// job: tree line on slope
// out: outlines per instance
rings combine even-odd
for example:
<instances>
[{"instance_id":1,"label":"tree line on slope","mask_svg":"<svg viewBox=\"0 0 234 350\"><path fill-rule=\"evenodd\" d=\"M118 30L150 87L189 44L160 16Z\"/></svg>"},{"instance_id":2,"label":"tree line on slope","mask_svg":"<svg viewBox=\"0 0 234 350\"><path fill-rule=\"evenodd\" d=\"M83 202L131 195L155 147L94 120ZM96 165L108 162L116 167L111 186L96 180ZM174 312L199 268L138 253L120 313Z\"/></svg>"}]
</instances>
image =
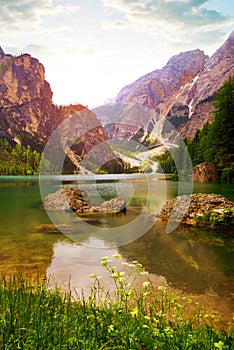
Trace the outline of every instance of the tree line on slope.
<instances>
[{"instance_id":1,"label":"tree line on slope","mask_svg":"<svg viewBox=\"0 0 234 350\"><path fill-rule=\"evenodd\" d=\"M38 174L41 156L41 154L35 150L32 150L31 146L29 145L26 147L19 144L12 146L6 139L0 138L0 153L1 151L0 160L0 175L34 175Z\"/></svg>"}]
</instances>

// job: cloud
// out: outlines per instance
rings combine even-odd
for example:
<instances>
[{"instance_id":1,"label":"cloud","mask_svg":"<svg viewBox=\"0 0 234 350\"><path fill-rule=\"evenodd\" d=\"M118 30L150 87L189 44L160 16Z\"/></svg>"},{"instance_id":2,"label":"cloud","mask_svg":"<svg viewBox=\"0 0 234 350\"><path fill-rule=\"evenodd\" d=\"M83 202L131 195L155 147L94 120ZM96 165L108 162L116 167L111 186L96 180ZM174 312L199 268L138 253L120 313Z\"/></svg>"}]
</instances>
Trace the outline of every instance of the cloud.
<instances>
[{"instance_id":1,"label":"cloud","mask_svg":"<svg viewBox=\"0 0 234 350\"><path fill-rule=\"evenodd\" d=\"M18 55L20 51L18 47L14 46L5 46L4 48L4 52L7 53L14 55Z\"/></svg>"},{"instance_id":2,"label":"cloud","mask_svg":"<svg viewBox=\"0 0 234 350\"><path fill-rule=\"evenodd\" d=\"M52 0L1 0L0 21L1 33L6 32L14 32L23 31L28 32L37 30L42 29L43 19L44 16L55 16L59 14L68 14L76 10L80 7L76 5L55 5Z\"/></svg>"},{"instance_id":3,"label":"cloud","mask_svg":"<svg viewBox=\"0 0 234 350\"><path fill-rule=\"evenodd\" d=\"M59 51L54 49L47 46L35 44L28 44L28 45L22 48L21 48L14 46L8 46L4 47L4 52L13 54L14 55L19 55L23 53L28 53L35 57L40 56L53 56L61 54L61 50ZM96 53L97 52L93 49L89 48L82 48L74 47L72 48L64 49L62 54L72 55L70 56L79 55L91 55Z\"/></svg>"},{"instance_id":4,"label":"cloud","mask_svg":"<svg viewBox=\"0 0 234 350\"><path fill-rule=\"evenodd\" d=\"M84 55L90 55L95 53L96 51L90 48L86 48L84 49L76 48L77 47L73 48L66 49L66 53L68 54L75 55L73 54Z\"/></svg>"},{"instance_id":5,"label":"cloud","mask_svg":"<svg viewBox=\"0 0 234 350\"><path fill-rule=\"evenodd\" d=\"M51 52L50 48L42 45L30 44L28 45L24 48L23 47L23 52L32 54L33 55L47 55L51 54Z\"/></svg>"},{"instance_id":6,"label":"cloud","mask_svg":"<svg viewBox=\"0 0 234 350\"><path fill-rule=\"evenodd\" d=\"M108 29L112 30L113 29L126 29L127 27L131 27L131 25L129 25L126 21L122 20L116 20L114 21L105 21L102 23L102 27L104 30Z\"/></svg>"},{"instance_id":7,"label":"cloud","mask_svg":"<svg viewBox=\"0 0 234 350\"><path fill-rule=\"evenodd\" d=\"M102 0L103 6L113 11L114 10L116 15L119 15L119 19L112 22L104 23L103 28L114 29L126 26L134 28L140 31L146 31L156 35L161 35L173 43L189 43L203 39L204 42L207 42L207 37L214 37L218 32L221 37L220 30L226 26L234 25L234 18L230 18L217 11L208 9L204 6L210 1L204 0L119 0ZM122 22L122 26L115 25ZM201 39L201 32L203 36Z\"/></svg>"}]
</instances>

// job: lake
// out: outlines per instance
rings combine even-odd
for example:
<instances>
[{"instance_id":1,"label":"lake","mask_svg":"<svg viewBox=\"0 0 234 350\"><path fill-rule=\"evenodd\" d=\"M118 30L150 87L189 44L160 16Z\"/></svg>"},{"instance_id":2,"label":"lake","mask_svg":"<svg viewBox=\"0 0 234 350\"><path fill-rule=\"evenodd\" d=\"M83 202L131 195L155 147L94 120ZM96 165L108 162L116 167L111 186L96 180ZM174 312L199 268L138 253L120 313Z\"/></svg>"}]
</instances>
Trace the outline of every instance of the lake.
<instances>
[{"instance_id":1,"label":"lake","mask_svg":"<svg viewBox=\"0 0 234 350\"><path fill-rule=\"evenodd\" d=\"M233 313L234 279L234 233L231 229L208 231L203 229L187 228L176 228L170 233L166 233L165 225L159 222L155 214L159 213L166 199L172 198L179 194L188 193L191 189L191 183L179 184L161 175L135 175L95 175L47 177L41 179L40 185L37 177L0 177L0 251L0 270L6 274L18 272L34 277L38 275L42 278L49 278L52 285L57 283L65 287L68 283L72 289L88 291L91 283L90 274L95 273L102 276L103 283L107 288L111 288L111 281L100 263L102 257L120 253L122 258L118 262L119 267L123 261L139 261L148 272L155 286L162 285L182 295L190 295L194 301L202 302L204 306L222 314L226 320L231 319ZM94 214L77 217L73 212L62 213L52 212L47 213L42 204L41 195L56 191L62 183L77 186L86 191L91 202L99 202L117 195L127 201L127 214L114 215ZM234 185L220 184L194 184L193 192L218 193L229 199L234 201ZM52 226L51 221L60 228L61 232Z\"/></svg>"}]
</instances>

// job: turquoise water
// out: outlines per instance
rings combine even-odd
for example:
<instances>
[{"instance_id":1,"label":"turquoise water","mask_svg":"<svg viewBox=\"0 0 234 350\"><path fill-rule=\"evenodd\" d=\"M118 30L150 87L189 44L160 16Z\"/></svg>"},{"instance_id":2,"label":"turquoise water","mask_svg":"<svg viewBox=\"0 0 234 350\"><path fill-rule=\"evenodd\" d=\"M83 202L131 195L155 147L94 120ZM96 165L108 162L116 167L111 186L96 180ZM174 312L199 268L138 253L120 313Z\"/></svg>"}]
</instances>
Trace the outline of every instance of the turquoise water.
<instances>
[{"instance_id":1,"label":"turquoise water","mask_svg":"<svg viewBox=\"0 0 234 350\"><path fill-rule=\"evenodd\" d=\"M139 224L131 226L139 216L143 208L147 205L148 211L140 220L145 220L147 214L157 214L167 198L171 198L177 195L178 189L177 183L152 174L147 180L144 176L132 175L107 175L95 177L81 176L66 176L49 180L46 190L54 192L59 187L60 183L77 185L86 190L93 201L118 195L126 199L127 203L127 214L114 216L103 215L89 216L74 219L74 214L53 214L59 216L58 223L65 226L65 235L51 226L51 219L43 207L37 177L0 177L0 268L3 273L21 272L30 275L38 274L42 277L54 276L53 279L64 285L70 279L71 286L78 289L87 289L90 284L90 275L94 272L101 274L108 286L108 278L100 263L101 257L121 252L122 261L138 260L150 273L155 284L162 284L186 294L192 294L196 300L201 301L208 307L212 307L216 310L229 317L233 311L234 279L234 256L233 233L229 228L222 232L188 228L178 229L169 234L165 233L165 227L156 221L147 232L142 233ZM234 201L234 185L206 184L194 184L194 192L213 193L219 193L229 199ZM76 228L75 234L70 234L69 229L72 221ZM81 226L80 221L84 222L90 226ZM97 231L101 228L106 228L110 231ZM150 178L151 185L147 186ZM188 191L185 185L184 192ZM118 242L119 236L123 237Z\"/></svg>"}]
</instances>

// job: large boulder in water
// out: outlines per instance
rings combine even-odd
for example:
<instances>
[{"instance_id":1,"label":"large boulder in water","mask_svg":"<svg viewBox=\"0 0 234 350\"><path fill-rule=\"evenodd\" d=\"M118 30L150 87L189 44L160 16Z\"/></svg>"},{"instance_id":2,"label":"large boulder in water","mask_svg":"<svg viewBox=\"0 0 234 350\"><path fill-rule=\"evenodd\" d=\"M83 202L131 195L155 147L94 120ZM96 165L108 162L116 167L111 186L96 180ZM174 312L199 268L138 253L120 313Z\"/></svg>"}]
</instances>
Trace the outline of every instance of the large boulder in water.
<instances>
[{"instance_id":1,"label":"large boulder in water","mask_svg":"<svg viewBox=\"0 0 234 350\"><path fill-rule=\"evenodd\" d=\"M100 212L109 213L116 213L126 211L126 204L125 200L118 198L114 198L107 201L104 201L100 206L96 207L91 207L91 210Z\"/></svg>"},{"instance_id":2,"label":"large boulder in water","mask_svg":"<svg viewBox=\"0 0 234 350\"><path fill-rule=\"evenodd\" d=\"M197 165L193 168L193 180L194 182L211 183L218 183L219 181L218 173L216 165L211 163L205 162L204 162Z\"/></svg>"},{"instance_id":3,"label":"large boulder in water","mask_svg":"<svg viewBox=\"0 0 234 350\"><path fill-rule=\"evenodd\" d=\"M51 210L59 210L66 211L71 210L78 213L92 213L97 212L108 213L113 214L126 211L126 202L124 199L116 198L106 201L99 205L95 205L88 202L88 198L86 192L79 189L67 186L64 186L54 193L50 194L45 198L44 203L46 209Z\"/></svg>"},{"instance_id":4,"label":"large boulder in water","mask_svg":"<svg viewBox=\"0 0 234 350\"><path fill-rule=\"evenodd\" d=\"M207 227L214 227L220 225L234 225L234 202L227 199L218 194L205 194L199 193L197 194L185 195L179 196L173 199L167 201L160 213L160 217L162 221L172 221L187 225ZM180 214L183 213L183 216Z\"/></svg>"}]
</instances>

